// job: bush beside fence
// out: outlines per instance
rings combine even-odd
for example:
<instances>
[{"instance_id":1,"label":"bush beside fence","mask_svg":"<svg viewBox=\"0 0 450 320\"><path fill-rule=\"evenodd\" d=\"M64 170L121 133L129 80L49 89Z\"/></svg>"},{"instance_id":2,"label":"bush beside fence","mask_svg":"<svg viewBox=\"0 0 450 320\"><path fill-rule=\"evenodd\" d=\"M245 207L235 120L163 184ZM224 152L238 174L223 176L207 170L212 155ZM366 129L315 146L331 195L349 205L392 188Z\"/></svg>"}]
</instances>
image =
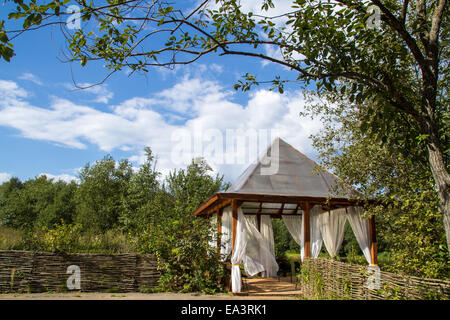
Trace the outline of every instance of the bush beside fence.
<instances>
[{"instance_id":1,"label":"bush beside fence","mask_svg":"<svg viewBox=\"0 0 450 320\"><path fill-rule=\"evenodd\" d=\"M320 258L305 258L302 264L299 279L302 293L305 298L310 299L347 299L358 300L403 299L444 299L448 300L450 297L450 281L435 279L430 279L401 275L383 271L379 271L379 277L368 270L368 266L354 265L328 259ZM371 284L376 288L370 288L369 278L376 281Z\"/></svg>"},{"instance_id":2,"label":"bush beside fence","mask_svg":"<svg viewBox=\"0 0 450 320\"><path fill-rule=\"evenodd\" d=\"M151 255L125 254L75 254L20 251L0 251L0 293L15 292L62 292L69 291L67 280L72 275L68 271L68 267L72 265L78 266L80 271L80 291L87 292L103 291L110 292L147 292L156 286L160 275L157 269L157 261L155 256Z\"/></svg>"}]
</instances>

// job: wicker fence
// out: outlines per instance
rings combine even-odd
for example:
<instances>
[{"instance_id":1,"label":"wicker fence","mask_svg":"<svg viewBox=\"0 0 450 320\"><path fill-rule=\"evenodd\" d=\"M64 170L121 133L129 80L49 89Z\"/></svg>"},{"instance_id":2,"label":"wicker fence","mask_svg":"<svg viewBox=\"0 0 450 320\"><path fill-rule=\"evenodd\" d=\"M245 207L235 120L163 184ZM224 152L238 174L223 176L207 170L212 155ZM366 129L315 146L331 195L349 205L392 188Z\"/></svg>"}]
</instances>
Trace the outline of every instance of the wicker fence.
<instances>
[{"instance_id":1,"label":"wicker fence","mask_svg":"<svg viewBox=\"0 0 450 320\"><path fill-rule=\"evenodd\" d=\"M80 290L85 292L92 291L123 292L148 291L154 287L160 276L157 270L157 262L155 257L151 255L121 254L112 255L104 254L72 254L22 251L0 251L0 293L13 292L61 292L68 291L71 287L66 284L71 276L69 266L74 265L79 267Z\"/></svg>"},{"instance_id":2,"label":"wicker fence","mask_svg":"<svg viewBox=\"0 0 450 320\"><path fill-rule=\"evenodd\" d=\"M446 281L435 279L428 279L409 276L405 276L383 271L375 273L366 266L354 265L322 258L315 259L305 259L301 266L300 281L301 291L305 298L312 299L341 299L364 300L397 299L444 299L448 300L450 297L450 281Z\"/></svg>"}]
</instances>

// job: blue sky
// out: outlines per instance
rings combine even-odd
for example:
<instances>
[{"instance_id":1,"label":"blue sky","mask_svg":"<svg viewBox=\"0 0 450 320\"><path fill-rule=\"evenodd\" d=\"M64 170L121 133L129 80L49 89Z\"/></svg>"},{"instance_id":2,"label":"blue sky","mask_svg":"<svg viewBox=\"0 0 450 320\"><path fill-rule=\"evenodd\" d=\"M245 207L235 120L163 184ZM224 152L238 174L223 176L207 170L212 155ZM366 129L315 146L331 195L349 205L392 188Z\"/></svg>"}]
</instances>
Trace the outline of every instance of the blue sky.
<instances>
[{"instance_id":1,"label":"blue sky","mask_svg":"<svg viewBox=\"0 0 450 320\"><path fill-rule=\"evenodd\" d=\"M103 84L84 90L74 90L73 79L78 84L93 84L103 79L107 72L100 63L88 63L85 68L76 63L62 63L64 42L57 27L23 34L14 43L16 55L10 62L0 61L0 144L2 152L0 159L0 183L14 176L24 180L43 174L59 179L68 180L76 178L79 169L88 162L92 163L109 153L117 160L127 158L137 167L142 160L144 146L150 146L158 158L157 168L164 174L175 168L186 167L174 153L181 143L176 137L180 133L205 136L209 133L221 132L226 146L227 133L272 131L310 157L317 159L308 137L320 131L320 121L298 116L306 103L299 88L290 85L282 96L264 87L257 87L249 92L236 92L232 86L246 72L257 74L263 79L271 79L277 74L295 77L284 68L249 58L208 56L191 65L179 67L174 70L154 69L143 75L137 74L130 77L124 72L117 72ZM185 154L186 158L195 155L204 156L216 171L222 174L230 181L234 180L254 158L250 154L243 160L226 163L212 159L204 151L208 144L204 140L200 145L199 153ZM248 152L248 144L235 147L238 154ZM4 19L5 9L1 8L0 19Z\"/></svg>"}]
</instances>

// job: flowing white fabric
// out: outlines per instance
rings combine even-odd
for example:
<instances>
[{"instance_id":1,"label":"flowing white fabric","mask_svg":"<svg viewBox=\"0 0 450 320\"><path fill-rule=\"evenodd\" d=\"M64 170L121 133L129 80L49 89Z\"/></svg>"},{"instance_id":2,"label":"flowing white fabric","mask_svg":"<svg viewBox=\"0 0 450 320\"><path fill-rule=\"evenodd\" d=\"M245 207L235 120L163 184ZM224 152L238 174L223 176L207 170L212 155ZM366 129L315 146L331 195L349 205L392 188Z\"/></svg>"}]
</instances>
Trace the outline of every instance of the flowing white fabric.
<instances>
[{"instance_id":1,"label":"flowing white fabric","mask_svg":"<svg viewBox=\"0 0 450 320\"><path fill-rule=\"evenodd\" d=\"M247 246L245 251L245 255L243 259L245 272L249 275L252 276L260 272L264 272L264 275L275 276L278 270L278 265L272 252L269 246L261 233L257 230L256 223L250 222L254 219L245 219L247 231ZM262 220L260 224L264 224Z\"/></svg>"},{"instance_id":2,"label":"flowing white fabric","mask_svg":"<svg viewBox=\"0 0 450 320\"><path fill-rule=\"evenodd\" d=\"M231 259L232 267L231 273L232 281L232 292L236 293L241 291L241 274L239 265L244 258L247 245L247 234L246 221L242 212L242 210L238 210L238 215L236 232L235 239L235 246L232 255Z\"/></svg>"},{"instance_id":3,"label":"flowing white fabric","mask_svg":"<svg viewBox=\"0 0 450 320\"><path fill-rule=\"evenodd\" d=\"M272 260L273 260L275 256L274 243L273 230L271 218L269 215L261 215L261 228L260 232L264 241L266 245L269 250L270 254L266 254L266 248L261 245L261 253L262 263L265 267L265 270L262 275L264 277L275 277L278 270L278 264L276 270L273 266Z\"/></svg>"},{"instance_id":4,"label":"flowing white fabric","mask_svg":"<svg viewBox=\"0 0 450 320\"><path fill-rule=\"evenodd\" d=\"M310 211L310 231L311 253L311 257L313 258L317 258L321 250L323 241L322 238L320 227L320 216L322 213L322 209L321 205L315 205Z\"/></svg>"},{"instance_id":5,"label":"flowing white fabric","mask_svg":"<svg viewBox=\"0 0 450 320\"><path fill-rule=\"evenodd\" d=\"M257 228L257 216L255 215L245 215L244 213L245 220L246 218L247 223L251 223L252 224Z\"/></svg>"},{"instance_id":6,"label":"flowing white fabric","mask_svg":"<svg viewBox=\"0 0 450 320\"><path fill-rule=\"evenodd\" d=\"M297 244L301 246L301 243L303 238L302 217L299 215L293 215L289 216L285 215L282 215L282 219L286 227L293 238Z\"/></svg>"},{"instance_id":7,"label":"flowing white fabric","mask_svg":"<svg viewBox=\"0 0 450 320\"><path fill-rule=\"evenodd\" d=\"M322 213L322 209L320 205L316 205L311 208L309 213L310 229L310 243L311 249L310 247L311 252L310 253L312 258L317 258L321 250L323 242L320 229L320 214ZM301 259L303 262L305 256L304 243L304 236L302 236L300 245L301 249L300 251L301 255ZM304 219L302 219L302 225L301 227L304 231Z\"/></svg>"},{"instance_id":8,"label":"flowing white fabric","mask_svg":"<svg viewBox=\"0 0 450 320\"><path fill-rule=\"evenodd\" d=\"M337 254L342 244L344 236L345 226L346 221L347 217L345 208L341 208L330 211L325 212L320 214L320 223L322 238L326 248L331 257L335 257Z\"/></svg>"},{"instance_id":9,"label":"flowing white fabric","mask_svg":"<svg viewBox=\"0 0 450 320\"><path fill-rule=\"evenodd\" d=\"M222 261L225 261L230 253L231 253L232 245L231 241L232 233L232 210L231 206L228 206L223 209L222 218L222 223L221 246L221 250L220 250Z\"/></svg>"},{"instance_id":10,"label":"flowing white fabric","mask_svg":"<svg viewBox=\"0 0 450 320\"><path fill-rule=\"evenodd\" d=\"M369 264L371 263L370 240L369 219L362 219L361 216L363 213L362 207L354 207L352 206L347 208L347 217L354 233L358 243L366 259Z\"/></svg>"},{"instance_id":11,"label":"flowing white fabric","mask_svg":"<svg viewBox=\"0 0 450 320\"><path fill-rule=\"evenodd\" d=\"M250 276L251 276L264 271L268 274L272 275L277 273L278 269L278 265L274 257L261 234L257 229L251 218L247 219L244 215L241 208L238 208L238 215L237 232L235 242L235 248L231 258L232 268L232 292L240 292L241 288L241 277L239 265L243 261L245 272Z\"/></svg>"}]
</instances>

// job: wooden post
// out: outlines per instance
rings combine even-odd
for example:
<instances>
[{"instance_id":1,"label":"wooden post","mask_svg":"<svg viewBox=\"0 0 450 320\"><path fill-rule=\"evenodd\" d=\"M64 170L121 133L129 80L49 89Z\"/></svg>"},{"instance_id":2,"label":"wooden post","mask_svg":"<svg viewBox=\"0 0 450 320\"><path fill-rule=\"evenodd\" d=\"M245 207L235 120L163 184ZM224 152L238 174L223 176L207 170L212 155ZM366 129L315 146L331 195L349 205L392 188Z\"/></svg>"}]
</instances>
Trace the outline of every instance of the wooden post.
<instances>
[{"instance_id":1,"label":"wooden post","mask_svg":"<svg viewBox=\"0 0 450 320\"><path fill-rule=\"evenodd\" d=\"M306 202L304 213L303 212L304 226L303 232L304 240L304 253L305 257L310 257L311 255L310 233L310 221L309 217L310 209L310 204Z\"/></svg>"},{"instance_id":2,"label":"wooden post","mask_svg":"<svg viewBox=\"0 0 450 320\"><path fill-rule=\"evenodd\" d=\"M223 208L220 208L217 213L217 250L220 257L221 245L221 240L222 226L222 222Z\"/></svg>"},{"instance_id":3,"label":"wooden post","mask_svg":"<svg viewBox=\"0 0 450 320\"><path fill-rule=\"evenodd\" d=\"M261 231L261 214L257 214L257 230L260 231Z\"/></svg>"},{"instance_id":4,"label":"wooden post","mask_svg":"<svg viewBox=\"0 0 450 320\"><path fill-rule=\"evenodd\" d=\"M231 203L232 209L232 254L234 253L235 243L237 230L238 214L238 207L239 205L237 200L233 199Z\"/></svg>"},{"instance_id":5,"label":"wooden post","mask_svg":"<svg viewBox=\"0 0 450 320\"><path fill-rule=\"evenodd\" d=\"M374 215L372 215L369 220L369 225L370 239L371 263L373 265L378 265L378 261L377 256L378 252L377 251L376 229L375 228L375 219Z\"/></svg>"}]
</instances>

